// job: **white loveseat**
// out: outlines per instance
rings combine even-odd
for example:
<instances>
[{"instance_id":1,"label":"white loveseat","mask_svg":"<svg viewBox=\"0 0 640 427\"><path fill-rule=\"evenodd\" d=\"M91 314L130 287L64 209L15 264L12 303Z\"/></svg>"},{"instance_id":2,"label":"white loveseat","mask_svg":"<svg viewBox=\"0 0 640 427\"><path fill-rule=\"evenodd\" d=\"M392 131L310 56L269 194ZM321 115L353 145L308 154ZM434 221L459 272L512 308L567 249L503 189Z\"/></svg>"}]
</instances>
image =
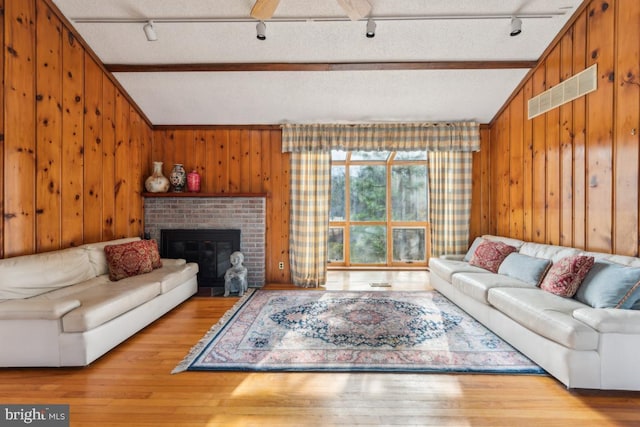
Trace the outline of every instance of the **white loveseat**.
<instances>
[{"instance_id":1,"label":"white loveseat","mask_svg":"<svg viewBox=\"0 0 640 427\"><path fill-rule=\"evenodd\" d=\"M198 265L180 260L162 259L162 266L150 272L111 282L104 247L136 241L140 238L128 238L106 242L87 244L78 247L38 254L14 257L0 260L0 367L66 366L83 366L90 363L197 292Z\"/></svg>"},{"instance_id":2,"label":"white loveseat","mask_svg":"<svg viewBox=\"0 0 640 427\"><path fill-rule=\"evenodd\" d=\"M561 297L548 292L533 284L514 277L519 275L496 274L470 264L459 256L444 256L431 259L430 264L432 286L535 362L569 388L628 390L640 390L640 370L638 366L640 351L640 303L636 302L631 309L611 308L595 308L574 298ZM518 253L539 259L546 259L556 262L569 255L584 254L593 256L600 264L615 263L614 266L640 267L640 258L599 253L583 252L574 248L540 244L494 236L482 236L488 240L501 241L518 249Z\"/></svg>"}]
</instances>

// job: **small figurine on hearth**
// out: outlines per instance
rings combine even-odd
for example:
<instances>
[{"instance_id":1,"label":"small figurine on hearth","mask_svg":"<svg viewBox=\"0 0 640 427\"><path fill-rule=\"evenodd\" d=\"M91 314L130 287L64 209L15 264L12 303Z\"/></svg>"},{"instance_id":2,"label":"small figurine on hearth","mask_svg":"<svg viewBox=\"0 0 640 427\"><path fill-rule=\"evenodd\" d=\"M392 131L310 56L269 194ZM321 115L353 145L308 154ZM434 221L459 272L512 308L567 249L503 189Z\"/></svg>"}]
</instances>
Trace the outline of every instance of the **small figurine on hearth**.
<instances>
[{"instance_id":1,"label":"small figurine on hearth","mask_svg":"<svg viewBox=\"0 0 640 427\"><path fill-rule=\"evenodd\" d=\"M230 293L238 293L238 296L243 296L244 292L248 289L247 274L247 268L243 266L244 256L241 252L235 251L230 256L230 260L232 267L227 270L225 274L225 288L224 297L229 296Z\"/></svg>"}]
</instances>

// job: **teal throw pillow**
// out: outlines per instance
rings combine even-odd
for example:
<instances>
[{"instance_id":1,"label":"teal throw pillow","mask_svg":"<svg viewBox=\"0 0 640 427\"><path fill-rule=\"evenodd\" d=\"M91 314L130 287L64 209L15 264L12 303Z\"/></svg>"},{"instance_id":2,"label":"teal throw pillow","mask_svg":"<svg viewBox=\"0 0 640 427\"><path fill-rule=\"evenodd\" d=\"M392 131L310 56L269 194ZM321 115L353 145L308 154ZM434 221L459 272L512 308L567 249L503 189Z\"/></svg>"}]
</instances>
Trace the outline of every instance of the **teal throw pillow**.
<instances>
[{"instance_id":1,"label":"teal throw pillow","mask_svg":"<svg viewBox=\"0 0 640 427\"><path fill-rule=\"evenodd\" d=\"M575 298L580 301L595 308L624 308L622 309L640 308L640 268L635 268L601 261L597 261L589 272L582 283L577 292Z\"/></svg>"},{"instance_id":2,"label":"teal throw pillow","mask_svg":"<svg viewBox=\"0 0 640 427\"><path fill-rule=\"evenodd\" d=\"M498 269L498 273L504 275L518 279L533 286L538 286L544 277L546 273L552 264L551 260L534 257L517 253L512 253L507 256Z\"/></svg>"}]
</instances>

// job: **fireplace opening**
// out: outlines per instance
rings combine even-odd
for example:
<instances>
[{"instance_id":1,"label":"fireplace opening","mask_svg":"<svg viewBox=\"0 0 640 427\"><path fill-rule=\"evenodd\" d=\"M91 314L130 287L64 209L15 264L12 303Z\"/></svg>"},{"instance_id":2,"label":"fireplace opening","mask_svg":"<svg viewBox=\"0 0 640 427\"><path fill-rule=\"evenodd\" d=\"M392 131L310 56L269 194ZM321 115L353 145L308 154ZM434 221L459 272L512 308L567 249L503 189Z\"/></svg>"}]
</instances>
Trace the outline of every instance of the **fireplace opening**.
<instances>
[{"instance_id":1,"label":"fireplace opening","mask_svg":"<svg viewBox=\"0 0 640 427\"><path fill-rule=\"evenodd\" d=\"M189 262L194 262L199 265L198 282L199 294L219 295L224 291L224 276L227 269L231 267L230 260L231 253L240 250L240 230L236 229L161 229L160 248L161 256L167 258L182 258Z\"/></svg>"}]
</instances>

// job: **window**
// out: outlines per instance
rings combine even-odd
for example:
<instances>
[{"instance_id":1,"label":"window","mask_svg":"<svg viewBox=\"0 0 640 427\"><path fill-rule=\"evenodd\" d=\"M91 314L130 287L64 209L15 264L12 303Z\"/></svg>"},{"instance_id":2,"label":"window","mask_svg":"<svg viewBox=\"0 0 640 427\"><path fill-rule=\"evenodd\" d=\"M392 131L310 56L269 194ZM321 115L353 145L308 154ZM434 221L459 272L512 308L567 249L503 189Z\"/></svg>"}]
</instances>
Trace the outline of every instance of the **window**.
<instances>
[{"instance_id":1,"label":"window","mask_svg":"<svg viewBox=\"0 0 640 427\"><path fill-rule=\"evenodd\" d=\"M334 150L332 154L331 181L331 202L328 244L328 258L331 266L427 266L429 250L428 195L428 169L426 152L413 152L359 151L349 152Z\"/></svg>"}]
</instances>

